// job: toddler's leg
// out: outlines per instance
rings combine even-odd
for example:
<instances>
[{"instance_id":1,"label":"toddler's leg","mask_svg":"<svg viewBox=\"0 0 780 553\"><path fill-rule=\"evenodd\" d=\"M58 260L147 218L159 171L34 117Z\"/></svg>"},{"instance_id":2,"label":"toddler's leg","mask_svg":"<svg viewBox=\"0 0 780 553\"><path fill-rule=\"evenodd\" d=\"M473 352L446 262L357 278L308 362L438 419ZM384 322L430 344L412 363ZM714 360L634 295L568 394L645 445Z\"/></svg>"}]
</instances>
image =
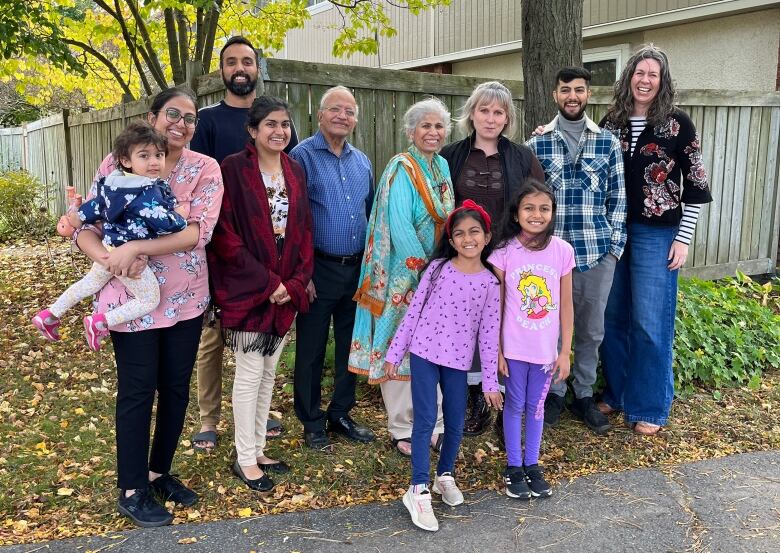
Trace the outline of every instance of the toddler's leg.
<instances>
[{"instance_id":1,"label":"toddler's leg","mask_svg":"<svg viewBox=\"0 0 780 553\"><path fill-rule=\"evenodd\" d=\"M518 360L507 359L509 374L504 380L506 395L503 412L503 421L505 444L507 455L507 466L520 467L523 459L521 446L522 418L526 403L526 390L529 368L529 364Z\"/></svg>"},{"instance_id":2,"label":"toddler's leg","mask_svg":"<svg viewBox=\"0 0 780 553\"><path fill-rule=\"evenodd\" d=\"M526 437L524 460L524 466L537 465L543 429L544 417L544 402L550 387L552 375L543 370L543 365L529 364L526 395L526 421L525 425Z\"/></svg>"},{"instance_id":3,"label":"toddler's leg","mask_svg":"<svg viewBox=\"0 0 780 553\"><path fill-rule=\"evenodd\" d=\"M84 277L69 287L55 302L49 309L53 316L59 318L69 309L82 300L96 293L101 289L109 282L113 275L97 263L93 263L92 267Z\"/></svg>"},{"instance_id":4,"label":"toddler's leg","mask_svg":"<svg viewBox=\"0 0 780 553\"><path fill-rule=\"evenodd\" d=\"M153 271L147 266L138 279L134 279L126 277L118 277L125 287L133 294L134 298L122 305L105 313L106 321L110 327L128 322L141 317L153 311L159 303L160 299L159 285Z\"/></svg>"}]
</instances>

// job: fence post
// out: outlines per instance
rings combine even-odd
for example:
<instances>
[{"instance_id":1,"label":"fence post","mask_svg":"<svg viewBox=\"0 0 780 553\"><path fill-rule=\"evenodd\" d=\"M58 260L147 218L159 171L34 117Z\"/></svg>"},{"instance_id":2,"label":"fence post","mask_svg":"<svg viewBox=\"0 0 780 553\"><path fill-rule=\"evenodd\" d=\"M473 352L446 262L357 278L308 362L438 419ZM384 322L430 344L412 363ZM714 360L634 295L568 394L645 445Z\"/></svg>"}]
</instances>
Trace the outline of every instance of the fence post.
<instances>
[{"instance_id":1,"label":"fence post","mask_svg":"<svg viewBox=\"0 0 780 553\"><path fill-rule=\"evenodd\" d=\"M66 164L66 171L68 178L68 183L61 183L60 182L63 192L67 186L73 186L74 180L72 151L69 121L69 109L63 109L62 112L65 154Z\"/></svg>"}]
</instances>

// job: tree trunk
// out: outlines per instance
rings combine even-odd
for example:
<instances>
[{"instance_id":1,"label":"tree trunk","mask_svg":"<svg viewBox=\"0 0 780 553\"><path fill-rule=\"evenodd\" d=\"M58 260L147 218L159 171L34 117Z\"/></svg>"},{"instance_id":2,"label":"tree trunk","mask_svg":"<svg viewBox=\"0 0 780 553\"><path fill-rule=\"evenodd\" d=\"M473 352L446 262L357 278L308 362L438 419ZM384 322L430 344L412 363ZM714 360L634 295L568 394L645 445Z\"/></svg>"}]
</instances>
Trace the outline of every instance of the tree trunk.
<instances>
[{"instance_id":1,"label":"tree trunk","mask_svg":"<svg viewBox=\"0 0 780 553\"><path fill-rule=\"evenodd\" d=\"M522 4L522 57L524 85L524 91L522 139L529 137L532 130L539 125L546 124L557 114L557 107L552 98L552 92L556 85L554 81L557 71L564 66L580 66L582 62L582 26L583 0L548 0L544 1L526 0Z\"/></svg>"}]
</instances>

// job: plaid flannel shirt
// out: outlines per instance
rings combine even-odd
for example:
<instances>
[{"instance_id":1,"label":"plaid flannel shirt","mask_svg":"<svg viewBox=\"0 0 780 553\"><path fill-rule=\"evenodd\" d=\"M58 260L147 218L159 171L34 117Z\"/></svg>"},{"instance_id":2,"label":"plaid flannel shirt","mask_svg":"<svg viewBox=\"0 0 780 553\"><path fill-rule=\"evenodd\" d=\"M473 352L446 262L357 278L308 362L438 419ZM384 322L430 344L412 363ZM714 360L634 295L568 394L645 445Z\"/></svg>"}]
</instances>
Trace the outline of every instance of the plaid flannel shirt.
<instances>
[{"instance_id":1,"label":"plaid flannel shirt","mask_svg":"<svg viewBox=\"0 0 780 553\"><path fill-rule=\"evenodd\" d=\"M580 140L573 161L563 136L557 127L558 116L544 128L543 133L528 140L526 145L530 147L543 166L547 183L552 189L557 199L557 211L555 219L555 234L570 243L575 251L576 269L582 272L597 265L604 255L611 253L619 259L623 252L626 241L626 221L627 211L623 157L619 140L611 133L600 128L586 116L586 125Z\"/></svg>"}]
</instances>

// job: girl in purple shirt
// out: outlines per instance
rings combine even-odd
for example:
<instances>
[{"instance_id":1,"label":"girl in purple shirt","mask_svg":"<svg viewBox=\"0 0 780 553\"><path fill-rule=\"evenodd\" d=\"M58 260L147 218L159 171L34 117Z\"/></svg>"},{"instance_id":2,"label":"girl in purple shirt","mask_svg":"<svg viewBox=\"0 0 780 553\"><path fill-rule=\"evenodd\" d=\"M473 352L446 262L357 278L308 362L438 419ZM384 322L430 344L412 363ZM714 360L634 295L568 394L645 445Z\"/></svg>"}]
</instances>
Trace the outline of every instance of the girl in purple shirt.
<instances>
[{"instance_id":1,"label":"girl in purple shirt","mask_svg":"<svg viewBox=\"0 0 780 553\"><path fill-rule=\"evenodd\" d=\"M438 522L431 508L431 491L442 495L443 502L452 506L461 504L464 499L453 478L454 465L462 437L466 405L467 375L478 342L483 373L482 387L487 403L500 410L503 398L498 390L497 374L500 321L500 286L497 278L487 267L490 219L483 208L469 199L462 206L451 213L445 224L445 233L439 243L387 352L384 369L389 378L394 379L405 353L410 352L411 382L413 413L412 444L412 483L402 500L415 525L427 531L438 531ZM433 485L429 491L430 452L428 447L437 417L437 387L441 387L444 430L441 452Z\"/></svg>"},{"instance_id":2,"label":"girl in purple shirt","mask_svg":"<svg viewBox=\"0 0 780 553\"><path fill-rule=\"evenodd\" d=\"M510 203L501 228L498 248L488 257L503 287L503 310L500 349L498 359L500 373L505 376L506 399L503 420L507 458L507 467L505 472L506 494L513 498L548 497L553 493L537 464L543 427L544 403L554 373L558 383L569 376L573 325L572 272L574 265L574 250L569 244L553 235L556 204L555 196L545 184L529 179L521 187L514 200ZM521 447L523 414L525 417L525 453Z\"/></svg>"}]
</instances>

